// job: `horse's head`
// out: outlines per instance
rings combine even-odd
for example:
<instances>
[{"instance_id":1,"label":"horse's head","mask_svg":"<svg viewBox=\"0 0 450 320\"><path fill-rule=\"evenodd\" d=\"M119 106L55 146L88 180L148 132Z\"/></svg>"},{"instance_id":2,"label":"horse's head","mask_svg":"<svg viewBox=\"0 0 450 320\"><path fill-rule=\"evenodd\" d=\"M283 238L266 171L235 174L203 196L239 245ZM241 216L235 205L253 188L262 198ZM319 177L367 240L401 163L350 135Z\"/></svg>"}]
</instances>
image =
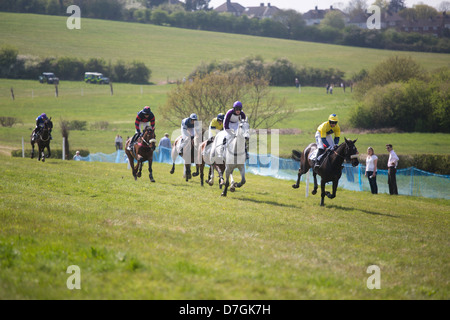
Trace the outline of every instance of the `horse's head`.
<instances>
[{"instance_id":1,"label":"horse's head","mask_svg":"<svg viewBox=\"0 0 450 320\"><path fill-rule=\"evenodd\" d=\"M149 126L144 129L142 140L143 142L144 143L153 150L155 150L156 146L156 139L155 130L154 130Z\"/></svg>"},{"instance_id":2,"label":"horse's head","mask_svg":"<svg viewBox=\"0 0 450 320\"><path fill-rule=\"evenodd\" d=\"M44 120L44 125L43 129L46 130L51 130L53 128L53 124L51 120L51 118L48 118Z\"/></svg>"},{"instance_id":3,"label":"horse's head","mask_svg":"<svg viewBox=\"0 0 450 320\"><path fill-rule=\"evenodd\" d=\"M353 167L358 166L359 162L358 159L359 153L355 145L357 139L353 141L351 140L347 140L345 137L345 154L344 156L347 162L351 162L351 163Z\"/></svg>"},{"instance_id":4,"label":"horse's head","mask_svg":"<svg viewBox=\"0 0 450 320\"><path fill-rule=\"evenodd\" d=\"M244 120L239 123L238 133L237 135L242 137L246 139L249 139L250 137L250 126L247 120Z\"/></svg>"}]
</instances>

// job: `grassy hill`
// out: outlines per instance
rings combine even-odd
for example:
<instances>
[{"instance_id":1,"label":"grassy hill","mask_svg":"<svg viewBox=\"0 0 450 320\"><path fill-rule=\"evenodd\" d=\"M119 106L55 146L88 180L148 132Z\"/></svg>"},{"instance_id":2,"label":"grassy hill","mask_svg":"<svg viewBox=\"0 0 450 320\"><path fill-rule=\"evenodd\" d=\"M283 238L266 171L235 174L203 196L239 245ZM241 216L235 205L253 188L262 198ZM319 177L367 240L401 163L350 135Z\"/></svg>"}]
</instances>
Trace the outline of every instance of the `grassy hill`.
<instances>
[{"instance_id":1,"label":"grassy hill","mask_svg":"<svg viewBox=\"0 0 450 320\"><path fill-rule=\"evenodd\" d=\"M138 60L143 61L152 71L152 82L159 83L169 80L181 79L186 76L203 61L239 60L250 55L261 55L267 62L284 56L297 65L324 68L336 68L345 72L348 77L364 68L368 69L392 55L410 55L427 69L433 69L449 65L449 55L411 52L402 52L331 45L315 43L202 31L120 22L82 18L80 30L67 30L65 17L25 14L6 13L0 12L0 47L7 44L17 47L20 53L46 57L50 56L61 57L65 56L83 58L100 57L108 61L114 62L120 59L127 61Z\"/></svg>"},{"instance_id":2,"label":"grassy hill","mask_svg":"<svg viewBox=\"0 0 450 320\"><path fill-rule=\"evenodd\" d=\"M125 164L91 163L48 159L46 163L0 155L0 275L0 299L289 299L449 299L449 275L448 200L426 199L338 190L337 198L326 201L326 207L320 207L318 195L305 198L303 182L300 190L292 190L290 182L247 174L247 184L225 198L221 198L218 185L201 187L197 178L185 183L179 165L174 175L169 175L170 165L154 164L155 183L151 184L146 176L146 164L143 177L136 182ZM66 284L70 274L65 272L70 265L79 266L81 273L81 290L68 290ZM371 264L380 267L381 289L371 290L367 288L368 268Z\"/></svg>"}]
</instances>

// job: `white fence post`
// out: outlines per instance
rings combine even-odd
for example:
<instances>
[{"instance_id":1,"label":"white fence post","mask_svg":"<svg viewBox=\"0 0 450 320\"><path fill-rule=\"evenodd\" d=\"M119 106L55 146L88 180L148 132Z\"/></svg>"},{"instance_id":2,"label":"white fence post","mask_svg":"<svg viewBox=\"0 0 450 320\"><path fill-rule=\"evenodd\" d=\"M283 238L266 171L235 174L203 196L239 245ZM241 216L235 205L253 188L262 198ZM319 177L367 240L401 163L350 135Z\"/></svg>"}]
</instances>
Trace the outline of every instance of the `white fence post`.
<instances>
[{"instance_id":1,"label":"white fence post","mask_svg":"<svg viewBox=\"0 0 450 320\"><path fill-rule=\"evenodd\" d=\"M22 136L22 156L24 159L25 156L24 143L24 139Z\"/></svg>"},{"instance_id":2,"label":"white fence post","mask_svg":"<svg viewBox=\"0 0 450 320\"><path fill-rule=\"evenodd\" d=\"M62 160L65 160L65 137L63 137L62 150Z\"/></svg>"},{"instance_id":3,"label":"white fence post","mask_svg":"<svg viewBox=\"0 0 450 320\"><path fill-rule=\"evenodd\" d=\"M305 196L307 198L309 194L309 184L310 174L310 170L308 170L306 174L306 181Z\"/></svg>"}]
</instances>

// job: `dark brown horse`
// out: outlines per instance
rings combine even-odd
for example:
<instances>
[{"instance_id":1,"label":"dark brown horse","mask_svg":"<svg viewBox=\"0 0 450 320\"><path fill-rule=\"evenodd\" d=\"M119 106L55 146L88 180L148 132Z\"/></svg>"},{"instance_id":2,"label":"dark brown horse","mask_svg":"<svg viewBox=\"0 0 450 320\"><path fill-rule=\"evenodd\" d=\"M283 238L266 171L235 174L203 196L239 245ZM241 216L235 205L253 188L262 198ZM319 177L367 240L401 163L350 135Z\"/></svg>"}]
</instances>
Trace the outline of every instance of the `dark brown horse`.
<instances>
[{"instance_id":1,"label":"dark brown horse","mask_svg":"<svg viewBox=\"0 0 450 320\"><path fill-rule=\"evenodd\" d=\"M190 179L199 175L199 171L201 164L195 162L200 162L199 160L200 158L195 159L195 150L199 146L200 142L200 138L195 135L193 140L192 138L190 142L184 148L182 157L185 163L184 170L184 175L186 182ZM172 149L171 155L173 163L172 168L170 172L172 175L175 171L175 163L177 158L179 154L178 151L178 147L181 142L182 136L179 136L174 142ZM196 163L196 172L191 173L191 163ZM202 186L203 184L203 178L202 180Z\"/></svg>"},{"instance_id":2,"label":"dark brown horse","mask_svg":"<svg viewBox=\"0 0 450 320\"><path fill-rule=\"evenodd\" d=\"M323 160L317 171L317 173L313 171L314 187L312 193L314 196L317 192L318 187L316 174L317 175L318 173L321 178L321 201L320 205L323 206L325 196L331 199L335 198L339 179L341 177L344 160L351 162L352 166L356 166L359 164L358 155L359 154L355 145L356 140L352 141L345 138L345 143L343 143L333 150L328 150L323 156ZM298 172L298 178L296 184L292 185L293 188L299 188L300 179L303 174L307 173L312 166L312 162L309 158L310 154L317 149L317 145L315 143L311 143L301 154L299 151L293 150L292 156L295 160L300 161L300 168ZM328 182L332 182L332 193L325 191L325 184Z\"/></svg>"},{"instance_id":3,"label":"dark brown horse","mask_svg":"<svg viewBox=\"0 0 450 320\"><path fill-rule=\"evenodd\" d=\"M156 147L156 140L155 131L150 127L146 127L141 137L139 137L133 146L131 151L125 149L132 171L135 181L139 177L141 177L143 162L148 161L149 169L149 177L151 182L155 182L152 172L152 168L153 152ZM131 137L126 142L126 148L131 143ZM138 160L136 166L134 164L134 159Z\"/></svg>"},{"instance_id":4,"label":"dark brown horse","mask_svg":"<svg viewBox=\"0 0 450 320\"><path fill-rule=\"evenodd\" d=\"M38 147L38 160L39 162L42 158L42 162L45 162L45 157L49 158L51 156L50 143L50 132L53 127L53 124L50 117L50 119L45 119L43 127L33 140L33 136L35 135L35 131L32 132L31 136L31 140L30 142L32 147L31 158L32 160L34 157L35 143L37 143ZM48 151L48 156L45 156L44 151L46 147Z\"/></svg>"}]
</instances>

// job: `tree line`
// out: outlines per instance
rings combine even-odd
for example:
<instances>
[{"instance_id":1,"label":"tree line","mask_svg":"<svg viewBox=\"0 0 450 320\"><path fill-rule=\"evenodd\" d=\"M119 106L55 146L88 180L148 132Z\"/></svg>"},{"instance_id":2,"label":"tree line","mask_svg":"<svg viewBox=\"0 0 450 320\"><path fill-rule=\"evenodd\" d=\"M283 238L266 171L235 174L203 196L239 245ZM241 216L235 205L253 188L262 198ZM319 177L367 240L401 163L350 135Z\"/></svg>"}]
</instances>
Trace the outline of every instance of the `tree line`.
<instances>
[{"instance_id":1,"label":"tree line","mask_svg":"<svg viewBox=\"0 0 450 320\"><path fill-rule=\"evenodd\" d=\"M151 70L142 62L136 60L129 62L119 60L114 63L108 62L101 58L91 58L86 60L72 57L43 57L45 58L27 55L19 55L18 49L10 46L5 46L0 51L0 78L23 79L37 79L44 72L54 72L60 80L75 80L73 81L84 80L84 72L99 72L110 78L113 82L119 82L143 84L148 83L151 76Z\"/></svg>"},{"instance_id":2,"label":"tree line","mask_svg":"<svg viewBox=\"0 0 450 320\"><path fill-rule=\"evenodd\" d=\"M450 53L450 34L447 30L441 38L415 33L399 32L393 29L377 30L362 29L356 26L345 26L342 19L334 17L335 12L331 12L319 25L307 26L302 14L294 10L281 10L271 19L250 19L246 14L239 17L229 14L220 14L213 10L209 10L205 1L189 1L189 11L183 5L172 5L162 4L156 7L161 1L146 2L148 8L134 8L126 9L123 2L118 0L2 0L0 4L0 11L32 13L55 15L67 15L66 10L69 5L78 5L81 9L81 17L126 21L183 28L269 37L363 47L384 49ZM415 11L404 10L406 17L414 17Z\"/></svg>"}]
</instances>

